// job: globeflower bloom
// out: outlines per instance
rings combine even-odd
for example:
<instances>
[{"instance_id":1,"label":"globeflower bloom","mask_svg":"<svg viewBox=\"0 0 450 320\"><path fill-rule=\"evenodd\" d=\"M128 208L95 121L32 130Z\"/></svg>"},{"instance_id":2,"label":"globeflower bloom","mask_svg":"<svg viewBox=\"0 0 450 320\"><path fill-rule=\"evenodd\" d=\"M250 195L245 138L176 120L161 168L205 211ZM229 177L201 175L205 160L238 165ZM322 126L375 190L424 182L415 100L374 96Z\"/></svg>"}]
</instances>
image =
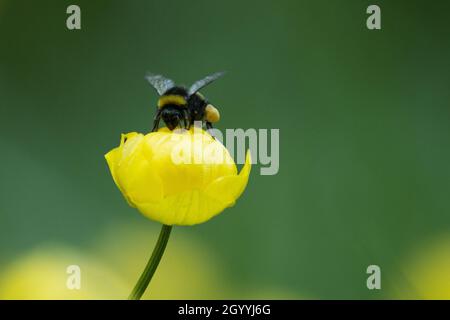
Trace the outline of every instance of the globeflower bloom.
<instances>
[{"instance_id":1,"label":"globeflower bloom","mask_svg":"<svg viewBox=\"0 0 450 320\"><path fill-rule=\"evenodd\" d=\"M177 130L173 131L163 128L145 135L134 132L122 135L120 145L105 155L113 179L130 206L137 208L143 215L166 225L193 225L207 221L228 207L233 206L246 187L251 169L250 152L247 152L245 164L238 175L236 166L227 149L207 132L198 127L193 127L189 130Z\"/></svg>"}]
</instances>

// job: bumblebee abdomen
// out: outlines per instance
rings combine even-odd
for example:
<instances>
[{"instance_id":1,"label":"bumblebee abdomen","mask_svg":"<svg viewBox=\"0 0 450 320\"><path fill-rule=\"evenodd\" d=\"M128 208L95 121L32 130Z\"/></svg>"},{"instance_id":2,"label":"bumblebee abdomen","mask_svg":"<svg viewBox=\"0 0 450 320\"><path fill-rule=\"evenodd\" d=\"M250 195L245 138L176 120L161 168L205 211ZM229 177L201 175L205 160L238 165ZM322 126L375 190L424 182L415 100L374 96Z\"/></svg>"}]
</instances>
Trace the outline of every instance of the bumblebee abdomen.
<instances>
[{"instance_id":1,"label":"bumblebee abdomen","mask_svg":"<svg viewBox=\"0 0 450 320\"><path fill-rule=\"evenodd\" d=\"M171 105L175 105L181 107L185 107L187 106L187 102L185 98L183 96L179 95L170 94L168 95L164 95L159 98L158 103L158 108L162 108L165 106Z\"/></svg>"},{"instance_id":2,"label":"bumblebee abdomen","mask_svg":"<svg viewBox=\"0 0 450 320\"><path fill-rule=\"evenodd\" d=\"M158 108L162 108L169 105L173 105L181 107L187 107L188 102L187 101L187 91L186 89L182 87L177 86L168 90L163 94L160 97L158 101Z\"/></svg>"}]
</instances>

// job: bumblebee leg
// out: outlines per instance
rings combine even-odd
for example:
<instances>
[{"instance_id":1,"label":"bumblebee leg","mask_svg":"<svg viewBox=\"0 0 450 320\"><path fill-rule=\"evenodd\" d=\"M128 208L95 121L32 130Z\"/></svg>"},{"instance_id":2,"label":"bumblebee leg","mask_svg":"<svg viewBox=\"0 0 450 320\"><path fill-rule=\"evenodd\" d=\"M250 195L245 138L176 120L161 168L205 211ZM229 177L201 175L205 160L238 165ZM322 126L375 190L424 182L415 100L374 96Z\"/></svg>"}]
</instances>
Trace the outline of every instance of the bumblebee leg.
<instances>
[{"instance_id":1,"label":"bumblebee leg","mask_svg":"<svg viewBox=\"0 0 450 320\"><path fill-rule=\"evenodd\" d=\"M187 110L183 110L183 117L184 115L183 121L185 129L189 130L190 129L189 120L188 112Z\"/></svg>"},{"instance_id":2,"label":"bumblebee leg","mask_svg":"<svg viewBox=\"0 0 450 320\"><path fill-rule=\"evenodd\" d=\"M206 122L206 128L207 130L214 139L216 139L212 132L211 133L211 129L213 129L212 123L207 121Z\"/></svg>"},{"instance_id":3,"label":"bumblebee leg","mask_svg":"<svg viewBox=\"0 0 450 320\"><path fill-rule=\"evenodd\" d=\"M193 121L190 115L188 110L186 110L187 119L188 123L188 129L189 131L192 125L193 125Z\"/></svg>"},{"instance_id":4,"label":"bumblebee leg","mask_svg":"<svg viewBox=\"0 0 450 320\"><path fill-rule=\"evenodd\" d=\"M157 113L155 116L153 126L152 132L154 132L158 130L159 124L161 117L161 112L159 109Z\"/></svg>"}]
</instances>

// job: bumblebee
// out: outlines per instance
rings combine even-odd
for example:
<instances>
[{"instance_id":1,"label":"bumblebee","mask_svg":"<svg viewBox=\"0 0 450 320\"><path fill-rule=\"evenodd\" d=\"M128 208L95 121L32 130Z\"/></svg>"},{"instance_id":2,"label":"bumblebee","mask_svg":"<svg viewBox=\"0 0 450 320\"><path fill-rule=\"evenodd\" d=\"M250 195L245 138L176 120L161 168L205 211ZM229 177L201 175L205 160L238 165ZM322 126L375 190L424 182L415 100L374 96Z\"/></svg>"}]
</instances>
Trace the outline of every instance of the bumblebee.
<instances>
[{"instance_id":1,"label":"bumblebee","mask_svg":"<svg viewBox=\"0 0 450 320\"><path fill-rule=\"evenodd\" d=\"M219 121L220 117L219 111L201 94L198 91L222 76L225 72L219 72L207 76L202 79L197 81L188 88L181 86L175 85L174 81L168 79L161 75L149 74L146 77L147 81L154 87L159 95L157 106L157 112L155 117L152 131L158 131L159 125L161 118L171 131L178 127L188 129L197 121L203 122L208 130L212 128L212 124Z\"/></svg>"}]
</instances>

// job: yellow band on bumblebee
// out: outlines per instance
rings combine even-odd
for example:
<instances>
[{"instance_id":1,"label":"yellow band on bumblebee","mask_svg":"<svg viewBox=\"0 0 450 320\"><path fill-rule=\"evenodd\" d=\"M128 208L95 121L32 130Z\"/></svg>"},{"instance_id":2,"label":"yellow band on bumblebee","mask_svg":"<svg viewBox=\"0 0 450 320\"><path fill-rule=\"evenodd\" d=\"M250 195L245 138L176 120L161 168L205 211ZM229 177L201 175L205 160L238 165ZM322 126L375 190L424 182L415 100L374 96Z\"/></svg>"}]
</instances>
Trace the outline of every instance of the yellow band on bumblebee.
<instances>
[{"instance_id":1,"label":"yellow band on bumblebee","mask_svg":"<svg viewBox=\"0 0 450 320\"><path fill-rule=\"evenodd\" d=\"M187 105L187 102L185 98L179 95L163 95L158 101L158 108L162 108L164 106L170 104L178 105L179 106L183 106Z\"/></svg>"}]
</instances>

